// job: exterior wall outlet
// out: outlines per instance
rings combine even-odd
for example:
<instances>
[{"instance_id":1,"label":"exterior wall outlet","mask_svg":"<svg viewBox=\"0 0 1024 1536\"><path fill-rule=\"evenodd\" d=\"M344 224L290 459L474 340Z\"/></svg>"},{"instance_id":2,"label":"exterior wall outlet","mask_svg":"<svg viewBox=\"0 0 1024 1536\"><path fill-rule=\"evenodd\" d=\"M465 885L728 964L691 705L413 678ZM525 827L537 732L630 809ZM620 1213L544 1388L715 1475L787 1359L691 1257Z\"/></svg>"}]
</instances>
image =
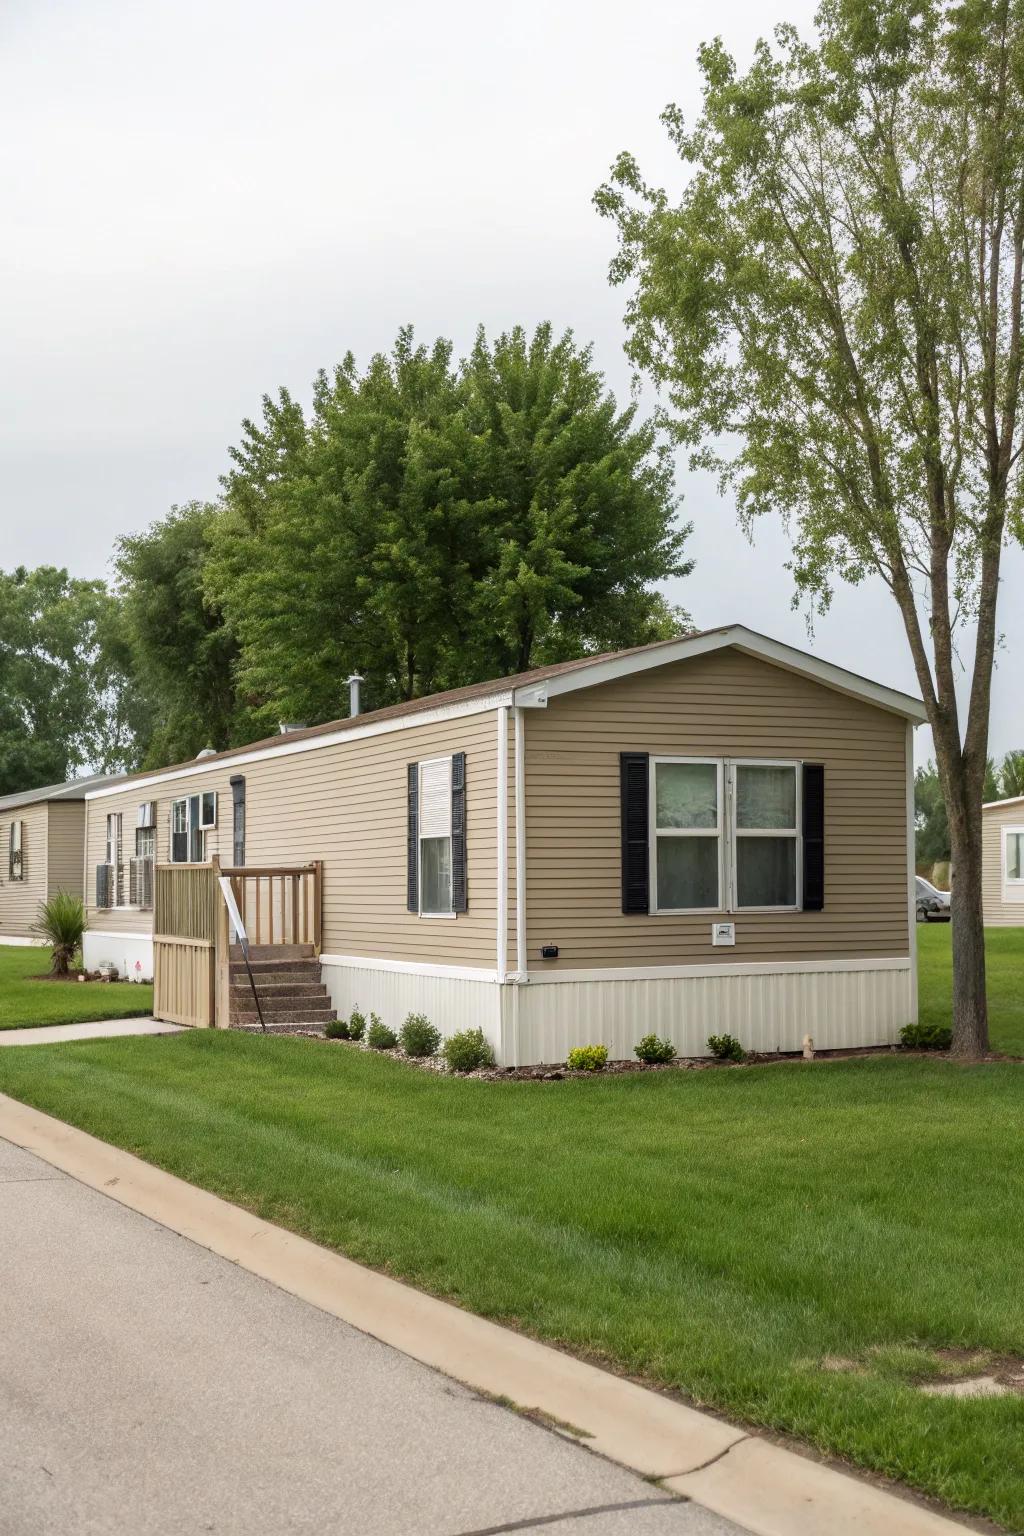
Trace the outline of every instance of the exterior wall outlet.
<instances>
[{"instance_id":1,"label":"exterior wall outlet","mask_svg":"<svg viewBox=\"0 0 1024 1536\"><path fill-rule=\"evenodd\" d=\"M712 924L712 946L734 946L736 942L735 924L730 921Z\"/></svg>"},{"instance_id":2,"label":"exterior wall outlet","mask_svg":"<svg viewBox=\"0 0 1024 1536\"><path fill-rule=\"evenodd\" d=\"M559 946L551 944L546 944L541 946L541 959L556 959L559 955Z\"/></svg>"}]
</instances>

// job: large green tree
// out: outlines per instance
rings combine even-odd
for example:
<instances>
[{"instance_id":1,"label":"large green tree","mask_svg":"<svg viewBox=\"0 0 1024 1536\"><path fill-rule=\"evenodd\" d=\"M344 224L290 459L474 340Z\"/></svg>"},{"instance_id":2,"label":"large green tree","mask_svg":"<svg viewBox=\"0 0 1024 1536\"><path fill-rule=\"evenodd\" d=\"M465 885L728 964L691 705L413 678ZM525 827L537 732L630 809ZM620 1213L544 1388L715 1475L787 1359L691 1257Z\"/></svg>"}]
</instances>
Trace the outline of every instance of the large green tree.
<instances>
[{"instance_id":1,"label":"large green tree","mask_svg":"<svg viewBox=\"0 0 1024 1536\"><path fill-rule=\"evenodd\" d=\"M189 758L208 745L220 749L246 739L255 730L244 701L239 699L234 672L238 648L218 606L208 595L204 587L210 531L220 512L216 505L195 502L176 509L143 533L119 539L115 559L123 621L122 633L137 692L148 719L134 721L135 734L143 739L143 766L151 767Z\"/></svg>"},{"instance_id":2,"label":"large green tree","mask_svg":"<svg viewBox=\"0 0 1024 1536\"><path fill-rule=\"evenodd\" d=\"M118 606L102 582L71 578L65 570L52 567L0 572L0 795L62 781L84 768L113 771L136 766L135 733L139 720L138 702Z\"/></svg>"},{"instance_id":3,"label":"large green tree","mask_svg":"<svg viewBox=\"0 0 1024 1536\"><path fill-rule=\"evenodd\" d=\"M542 326L530 338L519 328L490 344L481 331L469 358L456 366L449 341L419 346L408 329L361 373L351 357L316 382L308 423L286 393L264 401L262 421L246 423L225 488L223 512L211 526L205 589L238 643L235 679L267 727L280 718L319 721L343 711L350 670L367 678L367 699L377 706L598 649L641 642L677 631L686 621L658 593L655 583L688 572L667 451L652 427L617 409L586 349Z\"/></svg>"},{"instance_id":4,"label":"large green tree","mask_svg":"<svg viewBox=\"0 0 1024 1536\"><path fill-rule=\"evenodd\" d=\"M621 243L612 278L634 284L628 310L629 352L666 390L679 437L732 488L747 527L763 514L780 513L791 529L798 592L825 605L836 582L878 577L899 607L931 726L953 857L954 1052L971 1058L988 1046L981 886L981 818L1001 555L1008 538L1021 536L1022 272L1024 245L1024 0L824 0L813 44L783 26L743 73L718 41L700 50L704 108L691 131L674 107L664 117L689 177L680 198L646 184L632 157L622 156L597 202L617 222ZM965 719L956 696L957 653L973 644Z\"/></svg>"}]
</instances>

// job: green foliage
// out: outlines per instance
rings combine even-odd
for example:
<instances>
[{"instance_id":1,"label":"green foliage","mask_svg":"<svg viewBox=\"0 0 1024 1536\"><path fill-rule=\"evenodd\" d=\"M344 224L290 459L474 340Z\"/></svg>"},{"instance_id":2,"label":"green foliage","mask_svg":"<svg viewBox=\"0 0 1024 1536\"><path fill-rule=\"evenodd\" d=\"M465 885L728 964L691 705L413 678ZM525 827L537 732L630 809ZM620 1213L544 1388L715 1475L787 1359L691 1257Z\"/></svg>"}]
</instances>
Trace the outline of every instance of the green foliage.
<instances>
[{"instance_id":1,"label":"green foliage","mask_svg":"<svg viewBox=\"0 0 1024 1536\"><path fill-rule=\"evenodd\" d=\"M399 1042L406 1055L413 1057L430 1057L436 1055L441 1043L441 1035L424 1014L410 1013L405 1020L399 1033Z\"/></svg>"},{"instance_id":2,"label":"green foliage","mask_svg":"<svg viewBox=\"0 0 1024 1536\"><path fill-rule=\"evenodd\" d=\"M362 1040L366 1030L367 1024L365 1016L356 1007L349 1018L347 1024L349 1038L357 1041ZM370 1018L371 1025L375 1024L379 1025L381 1021L375 1013L371 1013Z\"/></svg>"},{"instance_id":3,"label":"green foliage","mask_svg":"<svg viewBox=\"0 0 1024 1536\"><path fill-rule=\"evenodd\" d=\"M986 799L1005 798L1016 798L1024 796L1024 750L1015 750L1007 753L1003 758L999 773L998 795L986 795Z\"/></svg>"},{"instance_id":4,"label":"green foliage","mask_svg":"<svg viewBox=\"0 0 1024 1536\"><path fill-rule=\"evenodd\" d=\"M87 917L83 898L59 888L51 897L40 903L32 930L51 950L51 967L54 974L64 976L68 974L70 965L81 946L83 935L87 927Z\"/></svg>"},{"instance_id":5,"label":"green foliage","mask_svg":"<svg viewBox=\"0 0 1024 1536\"><path fill-rule=\"evenodd\" d=\"M651 1033L644 1036L634 1048L634 1052L638 1059L649 1064L670 1062L675 1056L675 1044L669 1040L660 1038L655 1034Z\"/></svg>"},{"instance_id":6,"label":"green foliage","mask_svg":"<svg viewBox=\"0 0 1024 1536\"><path fill-rule=\"evenodd\" d=\"M454 1033L444 1041L442 1052L449 1071L456 1073L468 1073L483 1067L490 1067L494 1065L494 1057L492 1049L480 1028L476 1028Z\"/></svg>"},{"instance_id":7,"label":"green foliage","mask_svg":"<svg viewBox=\"0 0 1024 1536\"><path fill-rule=\"evenodd\" d=\"M237 693L234 674L239 650L216 601L207 594L205 583L211 533L221 514L215 505L193 502L173 510L143 533L124 537L118 541L116 562L127 632L140 686L149 703L154 721L146 746L144 766L152 767L187 759L209 745L218 750L253 739L260 731Z\"/></svg>"},{"instance_id":8,"label":"green foliage","mask_svg":"<svg viewBox=\"0 0 1024 1536\"><path fill-rule=\"evenodd\" d=\"M925 1050L949 1050L953 1033L949 1027L933 1023L917 1023L904 1026L900 1031L900 1039L903 1046L908 1049Z\"/></svg>"},{"instance_id":9,"label":"green foliage","mask_svg":"<svg viewBox=\"0 0 1024 1536\"><path fill-rule=\"evenodd\" d=\"M950 842L947 812L936 768L932 762L926 766L918 768L915 774L915 856L918 863L926 864L948 860L950 856Z\"/></svg>"},{"instance_id":10,"label":"green foliage","mask_svg":"<svg viewBox=\"0 0 1024 1536\"><path fill-rule=\"evenodd\" d=\"M737 1062L745 1061L746 1053L740 1042L734 1037L727 1033L720 1035L712 1035L707 1038L707 1045L710 1052L717 1060Z\"/></svg>"},{"instance_id":11,"label":"green foliage","mask_svg":"<svg viewBox=\"0 0 1024 1536\"><path fill-rule=\"evenodd\" d=\"M99 771L135 767L133 733L136 711L127 655L122 645L119 607L102 582L73 579L63 569L43 567L0 573L0 795L62 781L87 766Z\"/></svg>"},{"instance_id":12,"label":"green foliage","mask_svg":"<svg viewBox=\"0 0 1024 1536\"><path fill-rule=\"evenodd\" d=\"M480 331L470 357L456 366L448 340L417 346L410 329L401 331L391 354L375 356L361 374L351 355L331 374L317 377L309 423L285 392L264 402L262 423L246 422L225 487L225 509L211 524L203 590L237 639L236 681L269 729L282 717L319 722L345 709L345 676L360 671L371 707L585 653L664 637L686 626L686 616L668 607L654 583L691 570L682 552L689 529L678 522L670 456L652 424L637 424L633 406L620 413L586 349L542 326L529 338L520 327L490 343Z\"/></svg>"},{"instance_id":13,"label":"green foliage","mask_svg":"<svg viewBox=\"0 0 1024 1536\"><path fill-rule=\"evenodd\" d=\"M383 1024L381 1020L374 1015L366 1033L366 1040L369 1048L382 1051L394 1049L398 1043L397 1037L393 1031Z\"/></svg>"},{"instance_id":14,"label":"green foliage","mask_svg":"<svg viewBox=\"0 0 1024 1536\"><path fill-rule=\"evenodd\" d=\"M325 1028L325 1036L329 1039L351 1039L348 1022L343 1019L336 1019L327 1021Z\"/></svg>"},{"instance_id":15,"label":"green foliage","mask_svg":"<svg viewBox=\"0 0 1024 1536\"><path fill-rule=\"evenodd\" d=\"M569 1070L592 1072L603 1070L608 1061L608 1050L606 1046L597 1044L572 1048L567 1055L566 1065Z\"/></svg>"}]
</instances>

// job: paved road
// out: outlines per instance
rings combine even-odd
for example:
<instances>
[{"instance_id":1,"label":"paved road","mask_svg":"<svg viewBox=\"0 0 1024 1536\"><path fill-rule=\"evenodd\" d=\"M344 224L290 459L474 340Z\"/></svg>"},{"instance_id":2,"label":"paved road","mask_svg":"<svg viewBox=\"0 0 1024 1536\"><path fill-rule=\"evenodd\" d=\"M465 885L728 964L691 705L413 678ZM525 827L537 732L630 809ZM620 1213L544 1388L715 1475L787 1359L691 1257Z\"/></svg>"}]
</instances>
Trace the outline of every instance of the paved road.
<instances>
[{"instance_id":1,"label":"paved road","mask_svg":"<svg viewBox=\"0 0 1024 1536\"><path fill-rule=\"evenodd\" d=\"M741 1536L736 1527L694 1505L671 1500L651 1485L567 1440L486 1400L62 1174L44 1162L0 1139L0 1536L177 1536L181 1533L336 1536L483 1536L511 1530L555 1536Z\"/></svg>"}]
</instances>

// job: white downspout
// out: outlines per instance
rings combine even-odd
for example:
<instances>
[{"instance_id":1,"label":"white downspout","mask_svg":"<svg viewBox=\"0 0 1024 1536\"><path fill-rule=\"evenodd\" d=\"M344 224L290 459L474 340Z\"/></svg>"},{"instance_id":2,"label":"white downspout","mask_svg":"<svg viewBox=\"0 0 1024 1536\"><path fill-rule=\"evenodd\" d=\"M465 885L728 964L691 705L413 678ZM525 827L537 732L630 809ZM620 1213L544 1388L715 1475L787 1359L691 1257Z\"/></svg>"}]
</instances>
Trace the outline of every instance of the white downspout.
<instances>
[{"instance_id":1,"label":"white downspout","mask_svg":"<svg viewBox=\"0 0 1024 1536\"><path fill-rule=\"evenodd\" d=\"M496 979L500 986L507 979L508 899L508 706L501 706L497 712L497 850L496 929Z\"/></svg>"}]
</instances>

